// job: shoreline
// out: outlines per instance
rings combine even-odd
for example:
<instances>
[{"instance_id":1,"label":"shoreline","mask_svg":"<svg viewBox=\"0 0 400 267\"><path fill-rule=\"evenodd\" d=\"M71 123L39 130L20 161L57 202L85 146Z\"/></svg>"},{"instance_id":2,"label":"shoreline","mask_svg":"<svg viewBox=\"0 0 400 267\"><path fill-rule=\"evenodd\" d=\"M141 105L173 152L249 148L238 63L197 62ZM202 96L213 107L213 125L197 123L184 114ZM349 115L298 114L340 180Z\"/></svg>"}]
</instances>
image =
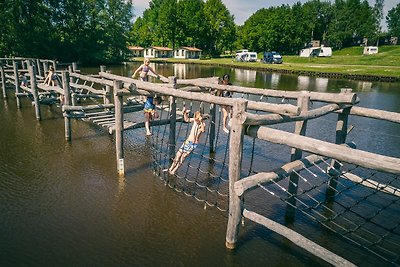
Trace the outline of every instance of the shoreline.
<instances>
[{"instance_id":1,"label":"shoreline","mask_svg":"<svg viewBox=\"0 0 400 267\"><path fill-rule=\"evenodd\" d=\"M301 68L311 68L316 66L317 64L320 68L330 66L337 66L339 65L322 64L318 64L313 63L309 65L308 64L290 63L285 63L277 65L257 62L222 62L227 59L196 60L182 59L177 59L151 58L151 62L162 63L172 63L195 64L223 67L227 67L251 70L282 73L285 74L301 75L330 78L339 79L344 79L366 81L393 82L400 82L400 76L384 75L374 75L366 73L354 73L345 70L341 71L334 71L332 72L312 70L305 70ZM365 72L369 66L367 65L345 65L359 68L363 68ZM144 58L132 58L129 62L142 62ZM382 68L389 68L392 66L378 66Z\"/></svg>"}]
</instances>

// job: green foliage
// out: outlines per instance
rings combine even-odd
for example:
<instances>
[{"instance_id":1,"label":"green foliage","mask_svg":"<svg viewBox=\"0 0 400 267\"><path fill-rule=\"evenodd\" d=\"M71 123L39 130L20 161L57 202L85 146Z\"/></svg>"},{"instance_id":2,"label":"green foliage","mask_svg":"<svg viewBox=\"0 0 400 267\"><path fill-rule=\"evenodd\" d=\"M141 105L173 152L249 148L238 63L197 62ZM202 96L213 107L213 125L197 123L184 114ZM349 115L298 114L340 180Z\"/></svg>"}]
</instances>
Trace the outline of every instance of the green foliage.
<instances>
[{"instance_id":1,"label":"green foliage","mask_svg":"<svg viewBox=\"0 0 400 267\"><path fill-rule=\"evenodd\" d=\"M0 55L9 55L49 58L53 58L62 61L77 61L94 63L105 62L120 62L127 57L127 44L144 47L153 46L166 46L174 48L181 46L194 46L202 49L205 55L218 56L222 52L245 48L258 52L273 50L286 54L296 54L313 39L318 40L337 49L351 45L354 38L368 38L373 41L386 33L381 33L380 24L382 17L384 0L375 0L374 6L370 6L367 0L339 0L331 1L311 0L303 4L298 2L291 6L287 5L260 9L247 19L243 26L234 25L234 18L221 0L153 0L149 2L149 8L133 23L133 0L0 0ZM400 3L395 8L391 9L386 17L390 33L395 36L400 36Z\"/></svg>"},{"instance_id":2,"label":"green foliage","mask_svg":"<svg viewBox=\"0 0 400 267\"><path fill-rule=\"evenodd\" d=\"M388 16L387 14L386 19L388 26L389 33L393 35L393 36L397 36L400 37L400 2L397 6L388 11Z\"/></svg>"},{"instance_id":3,"label":"green foliage","mask_svg":"<svg viewBox=\"0 0 400 267\"><path fill-rule=\"evenodd\" d=\"M57 59L61 61L78 61L94 63L101 62L120 62L126 53L127 34L130 29L133 12L131 1L121 0L31 0L8 0L0 5L0 18L2 26L0 30L0 55L9 55Z\"/></svg>"}]
</instances>

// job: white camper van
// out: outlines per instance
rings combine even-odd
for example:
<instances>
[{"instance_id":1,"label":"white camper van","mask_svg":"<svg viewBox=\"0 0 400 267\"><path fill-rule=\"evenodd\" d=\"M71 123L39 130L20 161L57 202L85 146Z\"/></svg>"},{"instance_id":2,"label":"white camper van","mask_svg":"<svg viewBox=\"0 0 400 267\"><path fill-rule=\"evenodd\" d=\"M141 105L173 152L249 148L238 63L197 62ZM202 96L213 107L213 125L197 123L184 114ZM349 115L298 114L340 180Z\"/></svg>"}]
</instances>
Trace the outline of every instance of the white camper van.
<instances>
[{"instance_id":1,"label":"white camper van","mask_svg":"<svg viewBox=\"0 0 400 267\"><path fill-rule=\"evenodd\" d=\"M365 48L364 46L363 55L367 55L376 54L378 53L378 47L374 46L366 46Z\"/></svg>"},{"instance_id":2,"label":"white camper van","mask_svg":"<svg viewBox=\"0 0 400 267\"><path fill-rule=\"evenodd\" d=\"M314 56L323 57L331 57L332 55L332 48L330 47L320 46L322 47L314 47L302 49L300 52L300 57L310 57Z\"/></svg>"},{"instance_id":3,"label":"white camper van","mask_svg":"<svg viewBox=\"0 0 400 267\"><path fill-rule=\"evenodd\" d=\"M321 46L318 54L318 57L331 57L332 55L332 48L330 47Z\"/></svg>"},{"instance_id":4,"label":"white camper van","mask_svg":"<svg viewBox=\"0 0 400 267\"><path fill-rule=\"evenodd\" d=\"M257 53L255 52L249 52L245 55L244 60L244 61L249 62L256 62L257 60Z\"/></svg>"},{"instance_id":5,"label":"white camper van","mask_svg":"<svg viewBox=\"0 0 400 267\"><path fill-rule=\"evenodd\" d=\"M247 49L243 49L241 50L237 50L236 52L236 56L235 54L236 61L244 61L245 56L247 55L248 51Z\"/></svg>"}]
</instances>

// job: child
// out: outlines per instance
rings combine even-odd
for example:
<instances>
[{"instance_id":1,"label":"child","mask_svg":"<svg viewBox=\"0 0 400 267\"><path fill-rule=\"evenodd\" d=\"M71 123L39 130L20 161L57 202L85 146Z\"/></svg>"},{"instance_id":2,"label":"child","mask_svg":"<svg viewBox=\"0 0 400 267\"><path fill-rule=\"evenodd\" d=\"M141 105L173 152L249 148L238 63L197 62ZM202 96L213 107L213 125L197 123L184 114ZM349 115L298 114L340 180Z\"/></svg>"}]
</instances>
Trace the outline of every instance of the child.
<instances>
[{"instance_id":1,"label":"child","mask_svg":"<svg viewBox=\"0 0 400 267\"><path fill-rule=\"evenodd\" d=\"M24 74L20 77L21 81L21 86L27 87L28 86L28 82L27 78L25 74Z\"/></svg>"},{"instance_id":2,"label":"child","mask_svg":"<svg viewBox=\"0 0 400 267\"><path fill-rule=\"evenodd\" d=\"M225 133L229 133L229 131L227 127L228 125L228 114L230 118L231 109L230 106L221 106L223 114L223 130ZM233 85L229 82L230 78L228 74L224 74L221 80L220 78L218 83L224 85ZM231 92L228 91L218 90L216 93L217 96L226 97L232 97L232 96Z\"/></svg>"},{"instance_id":3,"label":"child","mask_svg":"<svg viewBox=\"0 0 400 267\"><path fill-rule=\"evenodd\" d=\"M150 130L150 121L154 120L152 119L154 118L158 118L158 114L156 110L156 105L161 103L162 100L161 97L157 96L158 97L147 96L146 99L144 106L145 124L146 131L146 135L149 136L152 134Z\"/></svg>"},{"instance_id":4,"label":"child","mask_svg":"<svg viewBox=\"0 0 400 267\"><path fill-rule=\"evenodd\" d=\"M133 73L132 78L133 78L136 76L137 72L141 72L139 74L141 82L142 81L148 81L148 77L149 71L150 71L156 75L159 80L160 76L160 75L155 72L154 69L149 66L150 60L147 58L144 59L144 64L143 64L137 68L135 72Z\"/></svg>"},{"instance_id":5,"label":"child","mask_svg":"<svg viewBox=\"0 0 400 267\"><path fill-rule=\"evenodd\" d=\"M44 81L44 84L50 86L50 85L55 86L57 86L58 82L57 84L57 75L54 70L54 67L52 66L50 66L49 71Z\"/></svg>"},{"instance_id":6,"label":"child","mask_svg":"<svg viewBox=\"0 0 400 267\"><path fill-rule=\"evenodd\" d=\"M184 106L183 110L184 118L185 122L194 122L190 132L189 136L179 149L176 154L175 158L172 164L169 169L165 169L164 171L169 171L170 175L174 175L179 167L180 167L185 159L198 145L199 140L201 136L201 134L205 132L205 125L202 114L198 111L196 111L193 118L188 118L188 114L191 110L187 110Z\"/></svg>"}]
</instances>

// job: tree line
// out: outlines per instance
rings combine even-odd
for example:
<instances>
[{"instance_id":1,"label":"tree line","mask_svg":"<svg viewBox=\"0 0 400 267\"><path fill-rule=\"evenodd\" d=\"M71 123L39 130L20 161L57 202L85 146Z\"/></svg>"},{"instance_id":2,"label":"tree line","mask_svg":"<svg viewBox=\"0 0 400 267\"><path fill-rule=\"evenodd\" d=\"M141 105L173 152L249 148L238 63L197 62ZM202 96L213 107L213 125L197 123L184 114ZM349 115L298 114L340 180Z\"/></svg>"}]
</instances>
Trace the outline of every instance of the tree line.
<instances>
[{"instance_id":1,"label":"tree line","mask_svg":"<svg viewBox=\"0 0 400 267\"><path fill-rule=\"evenodd\" d=\"M337 49L351 45L354 38L367 38L373 42L386 35L400 36L400 4L392 8L383 19L384 0L375 0L375 4L371 5L365 0L337 0L333 2L316 0L305 2L260 9L248 18L242 26L235 25L233 16L226 5L220 0L152 0L142 16L133 21L135 14L132 0L0 0L0 52L2 56L17 56L51 58L66 62L79 61L83 63L118 62L124 61L129 54L127 49L128 45L147 47L152 46L167 46L173 48L184 46L193 46L203 49L204 53L215 57L226 51L233 51L240 48L247 48L254 51L276 50L285 54L295 54L312 39L318 40ZM380 25L382 19L386 20L389 32L383 32Z\"/></svg>"}]
</instances>

